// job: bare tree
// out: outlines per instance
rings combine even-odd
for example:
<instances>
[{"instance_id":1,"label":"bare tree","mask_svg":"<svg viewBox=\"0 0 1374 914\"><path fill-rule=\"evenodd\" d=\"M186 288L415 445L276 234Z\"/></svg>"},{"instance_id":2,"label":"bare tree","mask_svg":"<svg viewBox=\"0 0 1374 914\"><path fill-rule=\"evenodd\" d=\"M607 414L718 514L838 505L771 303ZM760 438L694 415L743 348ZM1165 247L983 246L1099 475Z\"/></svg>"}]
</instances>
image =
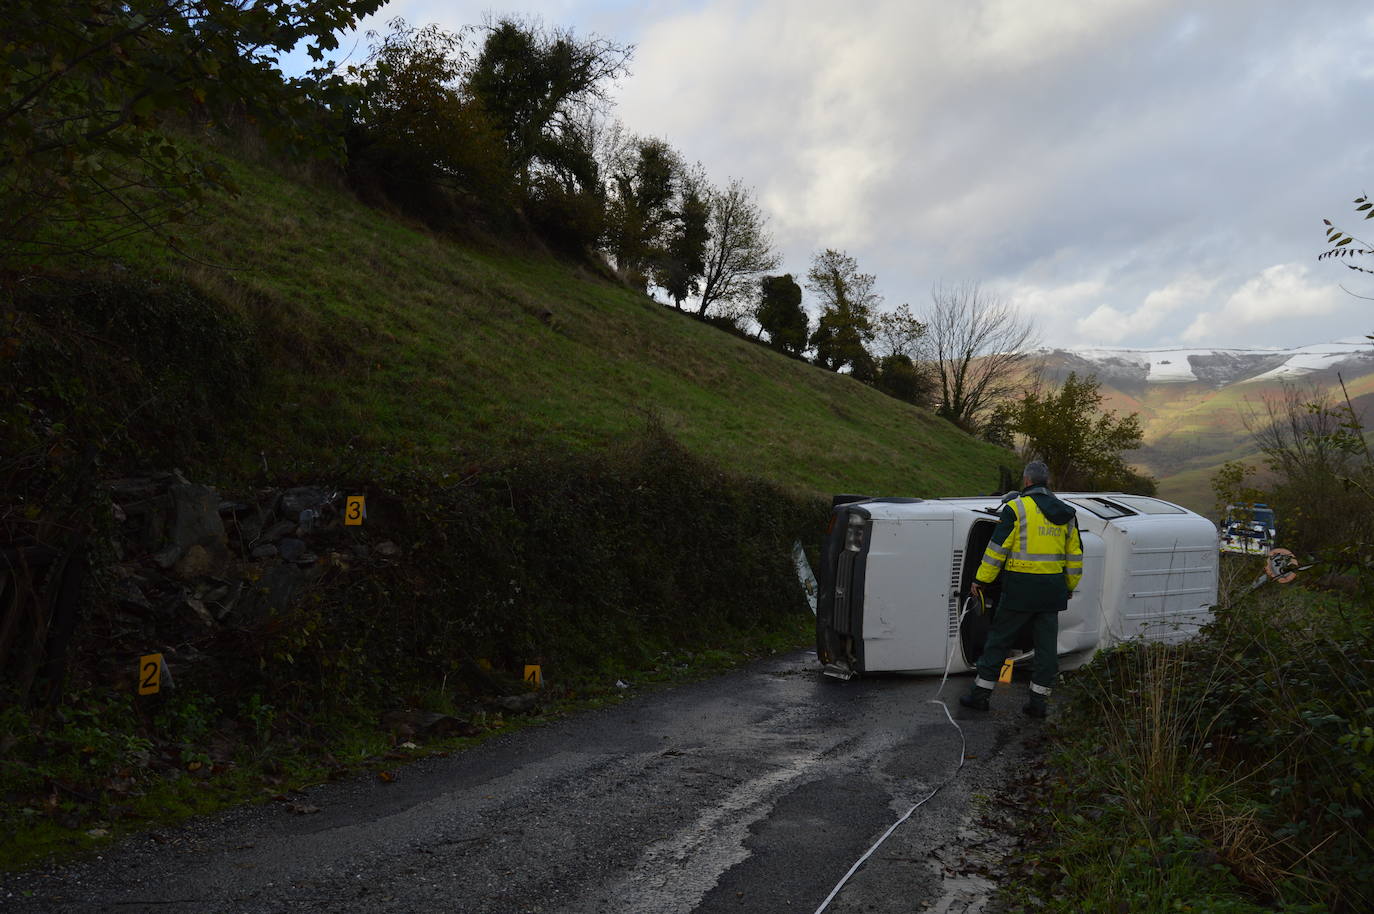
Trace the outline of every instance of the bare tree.
<instances>
[{"instance_id":1,"label":"bare tree","mask_svg":"<svg viewBox=\"0 0 1374 914\"><path fill-rule=\"evenodd\" d=\"M1317 384L1299 385L1284 382L1277 391L1263 393L1259 407L1248 399L1241 413L1242 421L1272 468L1290 481L1313 477L1338 477L1349 474L1361 455L1364 440L1350 430L1362 427L1361 417L1356 415L1352 405L1338 403L1332 392Z\"/></svg>"},{"instance_id":2,"label":"bare tree","mask_svg":"<svg viewBox=\"0 0 1374 914\"><path fill-rule=\"evenodd\" d=\"M756 293L758 276L778 267L781 258L772 249L772 240L766 229L766 217L754 199L753 191L745 186L741 180L733 179L725 189L712 194L706 257L706 269L701 281L701 296L698 314L704 316L713 303L734 301L753 297Z\"/></svg>"},{"instance_id":3,"label":"bare tree","mask_svg":"<svg viewBox=\"0 0 1374 914\"><path fill-rule=\"evenodd\" d=\"M968 430L973 430L984 412L1016 391L1027 352L1034 344L1033 323L1022 316L1008 303L973 282L954 285L938 285L932 292L932 309L926 321L930 355L937 378L939 402L936 413Z\"/></svg>"}]
</instances>

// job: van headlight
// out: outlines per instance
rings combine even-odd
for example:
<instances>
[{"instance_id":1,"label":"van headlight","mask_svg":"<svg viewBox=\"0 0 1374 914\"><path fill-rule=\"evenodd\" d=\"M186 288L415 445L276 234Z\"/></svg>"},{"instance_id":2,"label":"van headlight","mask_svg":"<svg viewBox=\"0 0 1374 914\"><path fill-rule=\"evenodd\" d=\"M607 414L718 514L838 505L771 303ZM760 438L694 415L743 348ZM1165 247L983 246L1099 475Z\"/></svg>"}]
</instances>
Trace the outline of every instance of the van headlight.
<instances>
[{"instance_id":1,"label":"van headlight","mask_svg":"<svg viewBox=\"0 0 1374 914\"><path fill-rule=\"evenodd\" d=\"M862 550L867 529L867 519L858 514L850 514L847 527L845 549L852 552L858 552Z\"/></svg>"}]
</instances>

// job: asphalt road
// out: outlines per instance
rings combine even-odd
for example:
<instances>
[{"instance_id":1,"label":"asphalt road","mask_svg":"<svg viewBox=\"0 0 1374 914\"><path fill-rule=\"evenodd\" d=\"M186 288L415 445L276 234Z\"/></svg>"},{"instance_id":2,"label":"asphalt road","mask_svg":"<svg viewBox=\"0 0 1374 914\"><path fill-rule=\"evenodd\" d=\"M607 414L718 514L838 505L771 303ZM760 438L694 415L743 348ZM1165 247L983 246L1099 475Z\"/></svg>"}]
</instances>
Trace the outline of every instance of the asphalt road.
<instances>
[{"instance_id":1,"label":"asphalt road","mask_svg":"<svg viewBox=\"0 0 1374 914\"><path fill-rule=\"evenodd\" d=\"M799 653L765 660L719 678L636 696L615 706L502 736L471 751L402 767L391 784L370 777L312 788L298 799L320 811L302 816L283 804L246 808L131 842L88 861L0 878L0 910L20 912L381 912L705 914L709 912L814 912L853 863L911 806L941 788L903 823L828 905L827 912L975 912L983 910L988 882L956 873L969 853L996 854L1002 837L977 824L986 797L1022 764L1023 741L1040 726L1020 715L1023 684L998 691L991 714L962 711L955 700L968 677L952 678L942 694L967 738L966 748L935 698L939 679L886 676L835 682L821 678L813 653Z\"/></svg>"}]
</instances>

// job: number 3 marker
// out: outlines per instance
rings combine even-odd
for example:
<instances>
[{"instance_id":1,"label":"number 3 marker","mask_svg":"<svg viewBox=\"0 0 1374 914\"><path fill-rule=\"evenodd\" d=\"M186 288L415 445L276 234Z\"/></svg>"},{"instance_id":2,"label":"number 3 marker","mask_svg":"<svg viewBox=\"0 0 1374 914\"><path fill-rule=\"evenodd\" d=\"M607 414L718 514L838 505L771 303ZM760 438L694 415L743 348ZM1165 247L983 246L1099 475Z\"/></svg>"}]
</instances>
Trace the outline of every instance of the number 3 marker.
<instances>
[{"instance_id":1,"label":"number 3 marker","mask_svg":"<svg viewBox=\"0 0 1374 914\"><path fill-rule=\"evenodd\" d=\"M345 525L361 525L366 513L364 496L349 496L346 500L345 519L344 521Z\"/></svg>"}]
</instances>

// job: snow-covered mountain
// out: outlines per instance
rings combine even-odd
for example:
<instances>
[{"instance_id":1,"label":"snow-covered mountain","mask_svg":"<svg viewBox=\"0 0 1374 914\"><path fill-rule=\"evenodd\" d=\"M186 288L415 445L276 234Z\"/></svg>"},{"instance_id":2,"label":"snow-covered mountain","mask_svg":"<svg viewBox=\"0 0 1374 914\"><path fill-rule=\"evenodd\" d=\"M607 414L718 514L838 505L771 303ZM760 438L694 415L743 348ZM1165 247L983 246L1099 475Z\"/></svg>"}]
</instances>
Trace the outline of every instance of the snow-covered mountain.
<instances>
[{"instance_id":1,"label":"snow-covered mountain","mask_svg":"<svg viewBox=\"0 0 1374 914\"><path fill-rule=\"evenodd\" d=\"M1084 374L1093 372L1104 384L1123 389L1137 389L1148 384L1200 384L1218 388L1241 382L1295 380L1345 371L1362 374L1374 371L1374 344L1362 337L1289 349L1208 348L1170 349L1078 348L1041 350L1040 354L1051 374L1064 374L1071 370Z\"/></svg>"},{"instance_id":2,"label":"snow-covered mountain","mask_svg":"<svg viewBox=\"0 0 1374 914\"><path fill-rule=\"evenodd\" d=\"M1042 349L1036 362L1045 380L1061 383L1070 371L1098 376L1104 407L1122 414L1136 413L1144 432L1144 445L1128 457L1159 480L1161 494L1200 510L1209 510L1213 496L1208 482L1218 466L1229 460L1256 457L1258 450L1251 431L1285 383L1298 383L1305 395L1337 404L1347 397L1367 422L1374 422L1374 344L1364 337L1289 349L1215 348L1136 349L1112 348Z\"/></svg>"}]
</instances>

